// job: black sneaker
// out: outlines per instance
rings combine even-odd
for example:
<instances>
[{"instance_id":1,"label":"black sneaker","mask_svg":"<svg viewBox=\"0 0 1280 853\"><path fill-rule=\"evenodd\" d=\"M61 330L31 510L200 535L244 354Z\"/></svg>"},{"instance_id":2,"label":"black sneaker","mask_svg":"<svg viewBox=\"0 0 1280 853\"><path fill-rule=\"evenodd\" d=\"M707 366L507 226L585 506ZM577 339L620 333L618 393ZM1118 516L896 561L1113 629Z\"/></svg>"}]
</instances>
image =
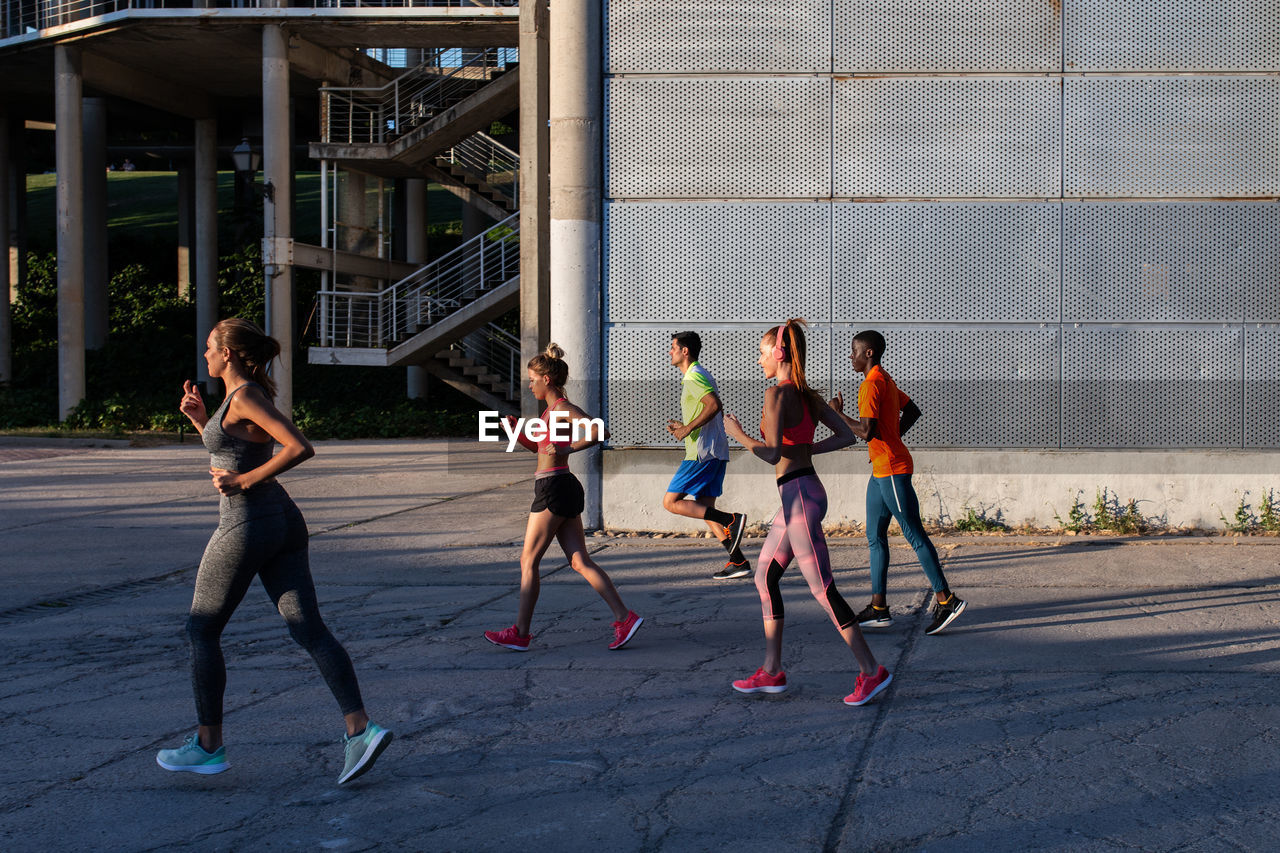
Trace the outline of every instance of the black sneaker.
<instances>
[{"instance_id":1,"label":"black sneaker","mask_svg":"<svg viewBox=\"0 0 1280 853\"><path fill-rule=\"evenodd\" d=\"M741 513L735 513L730 524L727 528L728 532L728 547L725 549L731 554L739 548L743 535L747 521L745 514Z\"/></svg>"},{"instance_id":2,"label":"black sneaker","mask_svg":"<svg viewBox=\"0 0 1280 853\"><path fill-rule=\"evenodd\" d=\"M933 620L925 632L928 636L940 633L957 617L963 612L967 603L951 593L946 602L936 602L932 610Z\"/></svg>"},{"instance_id":3,"label":"black sneaker","mask_svg":"<svg viewBox=\"0 0 1280 853\"><path fill-rule=\"evenodd\" d=\"M748 561L745 560L739 563L727 562L723 568L712 575L713 579L722 580L741 578L751 575L752 571Z\"/></svg>"},{"instance_id":4,"label":"black sneaker","mask_svg":"<svg viewBox=\"0 0 1280 853\"><path fill-rule=\"evenodd\" d=\"M856 617L859 627L863 630L876 630L890 627L893 621L888 607L879 607L869 603Z\"/></svg>"}]
</instances>

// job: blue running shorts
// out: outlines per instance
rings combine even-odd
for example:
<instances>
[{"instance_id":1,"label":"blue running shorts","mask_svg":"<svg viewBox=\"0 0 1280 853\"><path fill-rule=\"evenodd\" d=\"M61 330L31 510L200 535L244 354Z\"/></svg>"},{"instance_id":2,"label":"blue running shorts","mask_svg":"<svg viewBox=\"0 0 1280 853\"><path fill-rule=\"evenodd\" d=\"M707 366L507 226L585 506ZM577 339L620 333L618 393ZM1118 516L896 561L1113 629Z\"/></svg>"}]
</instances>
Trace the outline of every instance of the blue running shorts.
<instances>
[{"instance_id":1,"label":"blue running shorts","mask_svg":"<svg viewBox=\"0 0 1280 853\"><path fill-rule=\"evenodd\" d=\"M702 460L686 460L681 463L670 483L667 491L697 497L717 497L722 494L725 475L728 461L717 459Z\"/></svg>"}]
</instances>

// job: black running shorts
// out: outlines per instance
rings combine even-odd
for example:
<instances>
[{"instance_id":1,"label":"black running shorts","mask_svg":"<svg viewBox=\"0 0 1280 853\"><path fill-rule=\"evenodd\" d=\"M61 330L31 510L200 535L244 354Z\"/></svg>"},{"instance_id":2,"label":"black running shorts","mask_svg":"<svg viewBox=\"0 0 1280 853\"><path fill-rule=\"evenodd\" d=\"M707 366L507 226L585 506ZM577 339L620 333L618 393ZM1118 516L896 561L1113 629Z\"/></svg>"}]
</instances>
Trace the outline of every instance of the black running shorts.
<instances>
[{"instance_id":1,"label":"black running shorts","mask_svg":"<svg viewBox=\"0 0 1280 853\"><path fill-rule=\"evenodd\" d=\"M580 515L584 508L584 493L581 484L572 473L564 472L535 480L535 497L530 510L533 514L548 509L555 515L568 518Z\"/></svg>"}]
</instances>

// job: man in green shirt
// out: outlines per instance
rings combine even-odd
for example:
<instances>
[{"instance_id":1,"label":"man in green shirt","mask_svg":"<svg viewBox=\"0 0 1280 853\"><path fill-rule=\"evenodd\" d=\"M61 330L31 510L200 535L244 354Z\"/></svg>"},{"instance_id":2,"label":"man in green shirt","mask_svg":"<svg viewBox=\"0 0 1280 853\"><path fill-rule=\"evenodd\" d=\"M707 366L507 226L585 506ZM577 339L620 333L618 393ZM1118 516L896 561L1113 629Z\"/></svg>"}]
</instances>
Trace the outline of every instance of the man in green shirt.
<instances>
[{"instance_id":1,"label":"man in green shirt","mask_svg":"<svg viewBox=\"0 0 1280 853\"><path fill-rule=\"evenodd\" d=\"M701 346L697 332L681 332L673 335L670 351L671 364L682 372L681 404L682 420L668 420L667 430L685 443L685 457L672 480L663 499L663 507L671 513L705 521L730 555L724 568L712 575L716 579L729 579L749 576L753 571L739 548L747 517L742 513L729 513L715 508L716 498L722 494L728 458L728 441L724 430L722 408L713 376L697 362Z\"/></svg>"}]
</instances>

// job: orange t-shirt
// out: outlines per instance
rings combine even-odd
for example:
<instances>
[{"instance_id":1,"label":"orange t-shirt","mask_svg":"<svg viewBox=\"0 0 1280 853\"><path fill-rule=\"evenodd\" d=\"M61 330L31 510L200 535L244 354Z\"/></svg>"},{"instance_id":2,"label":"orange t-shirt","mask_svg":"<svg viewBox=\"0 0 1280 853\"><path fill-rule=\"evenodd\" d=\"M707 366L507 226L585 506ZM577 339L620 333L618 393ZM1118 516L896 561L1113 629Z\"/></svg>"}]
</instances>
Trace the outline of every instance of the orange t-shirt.
<instances>
[{"instance_id":1,"label":"orange t-shirt","mask_svg":"<svg viewBox=\"0 0 1280 853\"><path fill-rule=\"evenodd\" d=\"M875 418L877 423L876 436L868 442L868 451L874 477L883 477L897 474L909 474L913 472L912 457L900 437L900 413L910 401L906 394L900 391L891 378L880 366L876 365L869 370L858 391L858 412L860 418Z\"/></svg>"}]
</instances>

